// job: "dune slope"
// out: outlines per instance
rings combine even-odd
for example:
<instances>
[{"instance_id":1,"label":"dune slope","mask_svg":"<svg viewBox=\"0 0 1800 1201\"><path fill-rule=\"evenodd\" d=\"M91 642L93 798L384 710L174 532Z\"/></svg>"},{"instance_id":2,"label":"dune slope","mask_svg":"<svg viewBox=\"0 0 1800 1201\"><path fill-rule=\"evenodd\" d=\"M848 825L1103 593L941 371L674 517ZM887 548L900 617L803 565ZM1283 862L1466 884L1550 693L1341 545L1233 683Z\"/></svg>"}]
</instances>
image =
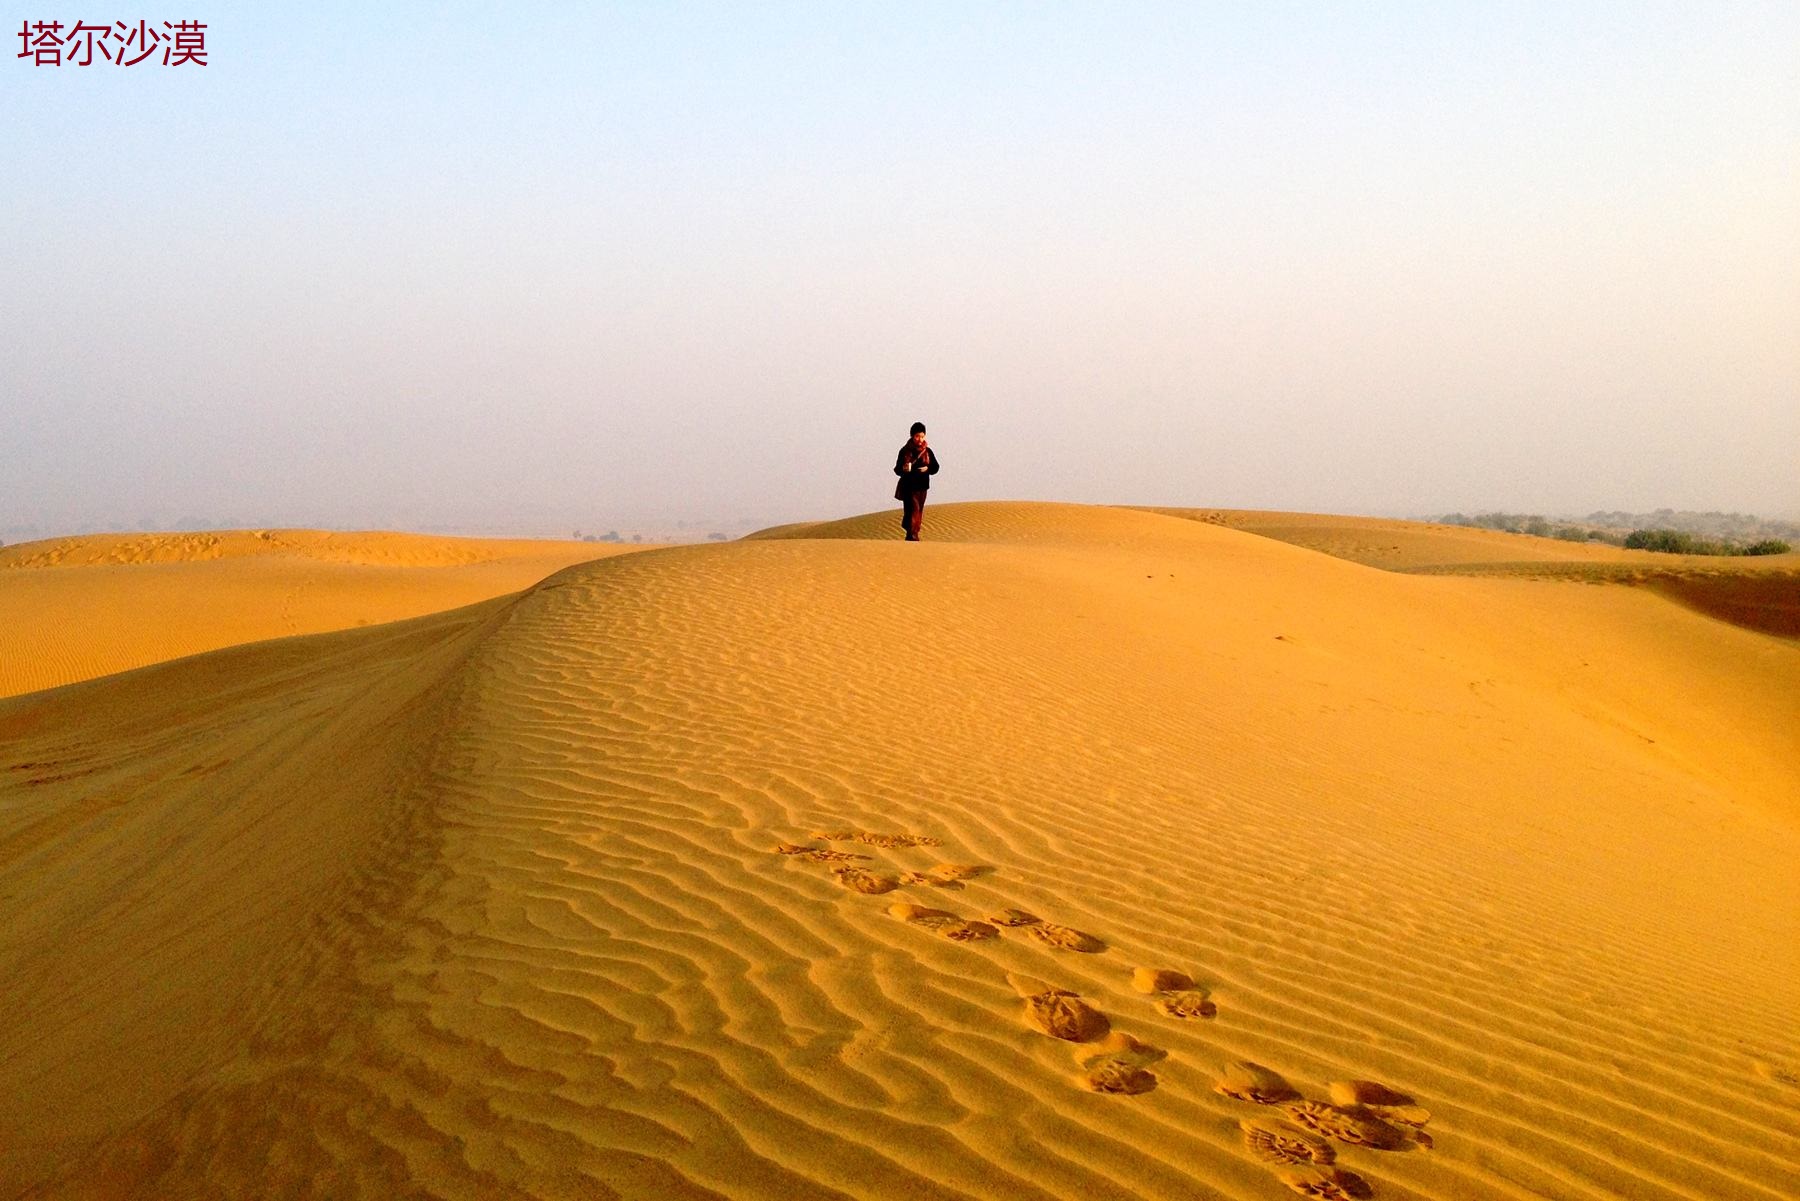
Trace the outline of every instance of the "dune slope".
<instances>
[{"instance_id":1,"label":"dune slope","mask_svg":"<svg viewBox=\"0 0 1800 1201\"><path fill-rule=\"evenodd\" d=\"M572 566L520 597L400 625L238 648L0 704L0 973L27 1002L0 1038L0 1196L886 1197L1283 1197L1287 1196L1780 1198L1800 1191L1800 978L1794 763L1800 650L1633 590L1388 574L1228 529L1140 512L1039 505L947 505L928 517L930 543L888 541L888 515Z\"/></svg>"},{"instance_id":2,"label":"dune slope","mask_svg":"<svg viewBox=\"0 0 1800 1201\"><path fill-rule=\"evenodd\" d=\"M1480 528L1398 519L1273 511L1149 508L1145 511L1241 530L1371 566L1395 570L1528 564L1624 564L1654 562L1661 556L1596 542L1579 542Z\"/></svg>"},{"instance_id":3,"label":"dune slope","mask_svg":"<svg viewBox=\"0 0 1800 1201\"><path fill-rule=\"evenodd\" d=\"M1646 588L1695 611L1749 629L1788 638L1800 638L1800 551L1768 556L1677 555L1458 526L1378 518L1257 511L1160 508L1142 510L1246 531L1347 560L1393 571L1622 584Z\"/></svg>"},{"instance_id":4,"label":"dune slope","mask_svg":"<svg viewBox=\"0 0 1800 1201\"><path fill-rule=\"evenodd\" d=\"M89 535L0 547L0 696L22 694L227 646L272 638L372 625L451 609L526 588L564 566L638 548L596 543L458 538L396 533L336 533L308 530L262 530L175 534Z\"/></svg>"}]
</instances>

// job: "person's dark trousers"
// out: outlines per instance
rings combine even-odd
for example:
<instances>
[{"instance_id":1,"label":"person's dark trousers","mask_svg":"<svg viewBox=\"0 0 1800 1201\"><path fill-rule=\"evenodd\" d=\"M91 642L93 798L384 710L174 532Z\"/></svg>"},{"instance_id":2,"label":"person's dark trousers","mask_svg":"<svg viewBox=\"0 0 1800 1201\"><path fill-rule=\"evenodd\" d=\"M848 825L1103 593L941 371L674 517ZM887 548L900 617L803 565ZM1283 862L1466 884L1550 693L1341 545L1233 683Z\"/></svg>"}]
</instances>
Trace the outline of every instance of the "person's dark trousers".
<instances>
[{"instance_id":1,"label":"person's dark trousers","mask_svg":"<svg viewBox=\"0 0 1800 1201\"><path fill-rule=\"evenodd\" d=\"M907 533L908 540L918 540L922 521L922 515L927 495L924 489L905 494L903 498L904 507L902 524Z\"/></svg>"}]
</instances>

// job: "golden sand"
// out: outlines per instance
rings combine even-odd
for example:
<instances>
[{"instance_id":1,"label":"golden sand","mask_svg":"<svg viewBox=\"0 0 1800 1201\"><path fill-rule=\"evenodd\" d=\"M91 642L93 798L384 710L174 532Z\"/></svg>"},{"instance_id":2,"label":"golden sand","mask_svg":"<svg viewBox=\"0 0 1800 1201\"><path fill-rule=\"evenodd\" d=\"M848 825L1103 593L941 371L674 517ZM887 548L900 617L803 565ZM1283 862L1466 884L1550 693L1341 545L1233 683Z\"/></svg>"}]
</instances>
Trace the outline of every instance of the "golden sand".
<instances>
[{"instance_id":1,"label":"golden sand","mask_svg":"<svg viewBox=\"0 0 1800 1201\"><path fill-rule=\"evenodd\" d=\"M29 692L245 642L378 624L469 604L529 587L561 567L639 547L592 543L458 538L389 533L331 533L307 530L264 530L176 534L94 535L0 547L0 697Z\"/></svg>"},{"instance_id":2,"label":"golden sand","mask_svg":"<svg viewBox=\"0 0 1800 1201\"><path fill-rule=\"evenodd\" d=\"M903 544L893 513L785 529L743 542L645 551L567 567L521 594L388 625L249 644L0 702L0 1196L975 1198L1783 1198L1800 1194L1800 644L1696 612L1646 588L1378 570L1226 525L1142 511L1019 503L935 506L922 544Z\"/></svg>"},{"instance_id":3,"label":"golden sand","mask_svg":"<svg viewBox=\"0 0 1800 1201\"><path fill-rule=\"evenodd\" d=\"M1356 562L1401 572L1627 584L1646 588L1698 611L1747 628L1788 638L1800 638L1800 552L1754 557L1675 555L1482 529L1376 518L1237 510L1145 509L1152 512L1239 529Z\"/></svg>"}]
</instances>

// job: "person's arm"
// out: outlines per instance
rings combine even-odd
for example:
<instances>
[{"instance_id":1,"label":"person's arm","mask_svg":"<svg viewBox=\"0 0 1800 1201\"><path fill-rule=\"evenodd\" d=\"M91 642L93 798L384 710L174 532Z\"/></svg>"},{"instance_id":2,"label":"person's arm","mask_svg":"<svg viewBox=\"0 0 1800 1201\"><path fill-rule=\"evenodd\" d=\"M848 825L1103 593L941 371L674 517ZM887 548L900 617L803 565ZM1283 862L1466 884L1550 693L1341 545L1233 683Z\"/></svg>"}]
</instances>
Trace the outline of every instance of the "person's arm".
<instances>
[{"instance_id":1,"label":"person's arm","mask_svg":"<svg viewBox=\"0 0 1800 1201\"><path fill-rule=\"evenodd\" d=\"M903 476L907 474L906 453L904 447L897 455L894 473L897 476Z\"/></svg>"},{"instance_id":2,"label":"person's arm","mask_svg":"<svg viewBox=\"0 0 1800 1201\"><path fill-rule=\"evenodd\" d=\"M929 460L927 475L937 474L940 465L935 450L928 448L927 452Z\"/></svg>"}]
</instances>

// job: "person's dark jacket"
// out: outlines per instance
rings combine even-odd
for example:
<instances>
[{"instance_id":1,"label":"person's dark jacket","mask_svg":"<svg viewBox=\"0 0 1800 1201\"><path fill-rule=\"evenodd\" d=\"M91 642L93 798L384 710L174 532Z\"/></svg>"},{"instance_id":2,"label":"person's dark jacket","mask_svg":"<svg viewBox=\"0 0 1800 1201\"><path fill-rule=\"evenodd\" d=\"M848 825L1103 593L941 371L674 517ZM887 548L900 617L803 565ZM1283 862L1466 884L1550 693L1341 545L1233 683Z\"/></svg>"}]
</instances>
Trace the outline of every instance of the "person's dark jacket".
<instances>
[{"instance_id":1,"label":"person's dark jacket","mask_svg":"<svg viewBox=\"0 0 1800 1201\"><path fill-rule=\"evenodd\" d=\"M929 490L929 476L938 472L940 465L934 450L928 446L924 452L928 463L927 471L921 472L908 470L912 444L910 440L901 449L897 456L894 472L899 478L896 491L897 497L914 492Z\"/></svg>"}]
</instances>

